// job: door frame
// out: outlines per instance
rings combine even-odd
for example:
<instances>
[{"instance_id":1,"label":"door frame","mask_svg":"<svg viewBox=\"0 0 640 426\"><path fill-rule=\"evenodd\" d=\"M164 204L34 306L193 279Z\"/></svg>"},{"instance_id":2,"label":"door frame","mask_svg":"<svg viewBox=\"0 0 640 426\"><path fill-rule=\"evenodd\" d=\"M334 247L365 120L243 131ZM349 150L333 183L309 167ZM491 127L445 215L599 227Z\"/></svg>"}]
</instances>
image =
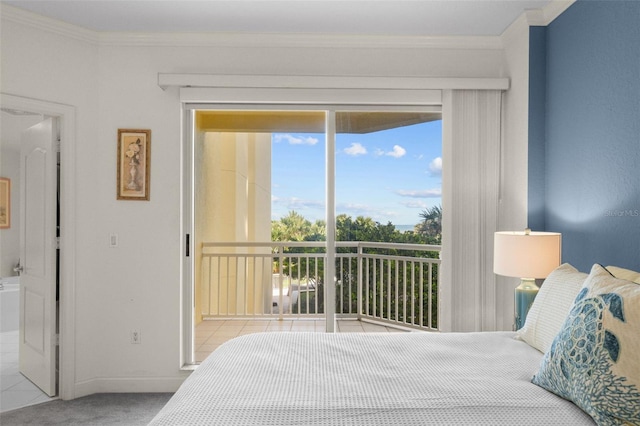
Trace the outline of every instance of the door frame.
<instances>
[{"instance_id":1,"label":"door frame","mask_svg":"<svg viewBox=\"0 0 640 426\"><path fill-rule=\"evenodd\" d=\"M181 104L182 156L182 193L181 202L182 206L181 249L182 254L181 273L182 278L181 293L181 335L180 368L190 370L195 363L194 349L195 331L194 325L195 307L195 260L192 256L196 253L194 245L195 183L194 168L195 112L199 110L216 111L246 110L275 111L292 111L299 110L324 112L326 145L325 152L325 189L327 236L326 247L335 247L335 116L337 111L386 111L443 112L440 91L429 91L429 96L420 104L377 101L366 103L348 102L340 103L340 98L333 103L294 103L262 102L251 103L235 102L205 102L201 100L194 102L183 99ZM335 332L336 322L335 308L333 305L335 289L331 286L325 286L325 299L328 304L325 308L326 332ZM335 276L335 251L326 249L325 276Z\"/></svg>"},{"instance_id":2,"label":"door frame","mask_svg":"<svg viewBox=\"0 0 640 426\"><path fill-rule=\"evenodd\" d=\"M76 112L73 106L42 100L8 94L0 93L0 104L4 107L27 111L57 118L59 122L60 140L60 260L59 268L60 290L58 313L59 328L58 395L62 400L75 399L75 254L76 250L75 237L75 203L76 193L75 166Z\"/></svg>"}]
</instances>

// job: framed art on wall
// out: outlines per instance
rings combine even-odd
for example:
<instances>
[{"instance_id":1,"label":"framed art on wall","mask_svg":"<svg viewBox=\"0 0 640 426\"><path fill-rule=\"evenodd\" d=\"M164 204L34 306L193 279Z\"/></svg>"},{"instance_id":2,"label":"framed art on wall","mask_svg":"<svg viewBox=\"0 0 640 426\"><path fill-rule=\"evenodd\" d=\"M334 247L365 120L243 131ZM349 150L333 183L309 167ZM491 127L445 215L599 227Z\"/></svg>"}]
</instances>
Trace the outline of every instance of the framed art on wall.
<instances>
[{"instance_id":1,"label":"framed art on wall","mask_svg":"<svg viewBox=\"0 0 640 426\"><path fill-rule=\"evenodd\" d=\"M0 178L0 229L10 228L11 211L11 184L10 179L6 178Z\"/></svg>"},{"instance_id":2,"label":"framed art on wall","mask_svg":"<svg viewBox=\"0 0 640 426\"><path fill-rule=\"evenodd\" d=\"M150 154L151 130L123 129L118 129L117 178L117 200L149 200L150 190Z\"/></svg>"}]
</instances>

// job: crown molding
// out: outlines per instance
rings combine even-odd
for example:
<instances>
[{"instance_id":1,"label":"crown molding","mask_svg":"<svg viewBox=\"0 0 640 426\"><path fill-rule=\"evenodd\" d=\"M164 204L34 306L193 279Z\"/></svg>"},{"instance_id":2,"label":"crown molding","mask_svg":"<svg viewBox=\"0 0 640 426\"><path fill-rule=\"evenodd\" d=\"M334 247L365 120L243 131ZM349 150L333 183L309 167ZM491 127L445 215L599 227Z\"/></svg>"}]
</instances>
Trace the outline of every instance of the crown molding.
<instances>
[{"instance_id":1,"label":"crown molding","mask_svg":"<svg viewBox=\"0 0 640 426\"><path fill-rule=\"evenodd\" d=\"M574 3L576 0L554 0L549 3L543 9L527 10L516 19L503 33L500 37L505 44L514 39L517 38L522 31L528 31L529 27L536 26L547 26Z\"/></svg>"},{"instance_id":2,"label":"crown molding","mask_svg":"<svg viewBox=\"0 0 640 426\"><path fill-rule=\"evenodd\" d=\"M548 25L552 22L573 4L577 0L566 0L556 1L554 0L548 4L543 8L543 12L545 19L546 25Z\"/></svg>"},{"instance_id":3,"label":"crown molding","mask_svg":"<svg viewBox=\"0 0 640 426\"><path fill-rule=\"evenodd\" d=\"M212 47L253 47L286 48L352 48L375 49L502 49L502 44L499 36L484 36L471 37L463 36L379 36L345 35L291 34L259 33L126 33L100 33L100 44L105 45L135 46Z\"/></svg>"},{"instance_id":4,"label":"crown molding","mask_svg":"<svg viewBox=\"0 0 640 426\"><path fill-rule=\"evenodd\" d=\"M531 26L547 26L552 22L573 4L577 0L554 0L550 2L542 9L530 10L525 12L527 23Z\"/></svg>"},{"instance_id":5,"label":"crown molding","mask_svg":"<svg viewBox=\"0 0 640 426\"><path fill-rule=\"evenodd\" d=\"M523 33L528 34L529 25L528 20L529 20L527 11L518 17L509 27L507 27L501 36L504 45L509 45L513 40L517 40Z\"/></svg>"},{"instance_id":6,"label":"crown molding","mask_svg":"<svg viewBox=\"0 0 640 426\"><path fill-rule=\"evenodd\" d=\"M106 46L203 47L253 47L286 48L351 48L374 49L461 49L498 50L503 48L500 36L376 36L354 35L292 34L260 33L179 33L149 32L145 33L125 32L98 32L39 15L13 6L1 5L0 12L2 19L88 43Z\"/></svg>"},{"instance_id":7,"label":"crown molding","mask_svg":"<svg viewBox=\"0 0 640 426\"><path fill-rule=\"evenodd\" d=\"M4 4L0 5L0 15L3 20L50 32L59 35L80 41L95 44L99 44L99 37L97 32L40 15L18 8Z\"/></svg>"}]
</instances>

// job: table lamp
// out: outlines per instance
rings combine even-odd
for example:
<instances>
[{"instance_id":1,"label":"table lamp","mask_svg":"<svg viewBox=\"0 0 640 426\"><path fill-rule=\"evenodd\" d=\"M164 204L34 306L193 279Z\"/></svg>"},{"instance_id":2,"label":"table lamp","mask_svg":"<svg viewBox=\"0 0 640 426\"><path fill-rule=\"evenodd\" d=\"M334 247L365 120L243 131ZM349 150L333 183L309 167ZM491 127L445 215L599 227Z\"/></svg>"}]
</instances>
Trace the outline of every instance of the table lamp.
<instances>
[{"instance_id":1,"label":"table lamp","mask_svg":"<svg viewBox=\"0 0 640 426\"><path fill-rule=\"evenodd\" d=\"M559 266L561 261L561 234L550 232L532 232L529 228L522 232L496 232L494 236L494 273L499 275L521 278L521 283L515 290L515 329L519 330L523 326L530 307L538 292L539 288L535 282L535 278L546 278L550 272Z\"/></svg>"}]
</instances>

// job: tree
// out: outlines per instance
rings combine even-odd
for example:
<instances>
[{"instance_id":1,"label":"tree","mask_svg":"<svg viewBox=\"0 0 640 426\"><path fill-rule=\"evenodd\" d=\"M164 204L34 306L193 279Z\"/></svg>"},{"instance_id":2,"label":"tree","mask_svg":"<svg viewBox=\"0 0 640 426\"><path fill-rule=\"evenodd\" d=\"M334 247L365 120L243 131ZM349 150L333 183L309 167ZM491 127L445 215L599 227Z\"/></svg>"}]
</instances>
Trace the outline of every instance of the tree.
<instances>
[{"instance_id":1,"label":"tree","mask_svg":"<svg viewBox=\"0 0 640 426\"><path fill-rule=\"evenodd\" d=\"M442 207L438 205L422 211L419 216L424 220L415 226L415 232L433 240L433 243L440 244L442 237Z\"/></svg>"},{"instance_id":2,"label":"tree","mask_svg":"<svg viewBox=\"0 0 640 426\"><path fill-rule=\"evenodd\" d=\"M305 241L322 241L326 240L326 225L324 221L320 220L312 223L301 215L294 211L290 211L287 216L283 217L280 221L272 221L272 241L278 241L283 242L294 241L298 242ZM309 261L304 258L300 259L293 257L286 257L282 265L283 269L289 273L296 276L305 270ZM281 252L289 254L311 252L320 252L321 248L283 247ZM273 270L276 271L281 267L276 259L273 264ZM318 262L319 269L323 265L322 260L313 260L310 262Z\"/></svg>"},{"instance_id":3,"label":"tree","mask_svg":"<svg viewBox=\"0 0 640 426\"><path fill-rule=\"evenodd\" d=\"M416 225L414 232L399 232L392 223L382 224L369 217L359 216L355 218L342 213L336 217L336 241L390 242L394 243L439 244L441 231L441 208L438 206L422 213L423 222ZM283 271L293 277L306 278L306 270L314 274L317 266L318 276L311 277L316 281L315 292L310 294L302 293L293 308L294 312L306 313L308 295L309 299L309 309L315 312L316 296L318 300L318 313L322 312L324 307L324 257L315 258L296 257L295 253L322 253L324 248L284 247L282 252L287 254L283 263ZM437 265L433 267L432 288L428 287L428 276L425 276L422 286L418 285L396 296L394 285L390 290L378 281L374 292L379 296L373 299L374 289L369 292L370 298L363 303L370 305L371 311L386 312L388 308L394 313L398 308L408 319L410 307L404 312L405 300L418 303L421 287L425 305L431 293L433 312L433 323L437 325ZM272 237L274 241L326 241L326 225L323 220L312 223L292 210L288 215L272 223ZM357 291L358 262L354 259L336 259L336 306L338 312L348 313L357 311ZM438 257L438 252L411 251L383 248L368 248L366 253L393 256ZM385 274L395 275L396 269L406 267L392 260L384 265ZM371 270L363 272L370 277L366 282L375 283L380 273L374 277ZM354 253L351 248L339 247L337 253ZM416 317L409 321L416 324L420 321L416 308ZM419 276L418 266L414 265L414 276ZM422 320L427 323L427 310L425 309ZM398 299L400 306L395 306ZM411 276L411 270L406 273Z\"/></svg>"},{"instance_id":4,"label":"tree","mask_svg":"<svg viewBox=\"0 0 640 426\"><path fill-rule=\"evenodd\" d=\"M309 233L311 229L311 222L307 220L301 215L294 211L290 211L288 215L284 217L279 221L272 221L272 241L304 241L305 238Z\"/></svg>"}]
</instances>

